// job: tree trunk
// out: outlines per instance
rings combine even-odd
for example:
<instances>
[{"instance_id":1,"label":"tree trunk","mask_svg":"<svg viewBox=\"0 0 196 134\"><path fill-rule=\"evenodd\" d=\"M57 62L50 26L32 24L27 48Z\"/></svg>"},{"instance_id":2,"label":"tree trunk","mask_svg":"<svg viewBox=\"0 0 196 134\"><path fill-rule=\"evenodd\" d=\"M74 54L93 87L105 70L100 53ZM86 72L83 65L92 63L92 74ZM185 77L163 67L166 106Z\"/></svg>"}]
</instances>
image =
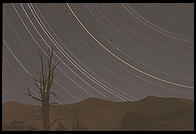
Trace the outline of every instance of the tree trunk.
<instances>
[{"instance_id":1,"label":"tree trunk","mask_svg":"<svg viewBox=\"0 0 196 134\"><path fill-rule=\"evenodd\" d=\"M2 44L2 73L3 71L3 42Z\"/></svg>"},{"instance_id":2,"label":"tree trunk","mask_svg":"<svg viewBox=\"0 0 196 134\"><path fill-rule=\"evenodd\" d=\"M41 106L42 120L42 125L43 131L49 131L51 126L58 120L54 120L51 124L49 118L49 112L50 104L52 104L53 103L49 101L51 97L52 98L55 98L55 93L50 90L51 87L53 82L54 75L54 71L58 64L59 63L55 64L55 62L53 65L53 59L52 61L53 55L53 50L52 48L51 55L47 57L48 61L48 66L44 65L44 60L42 51L40 54L41 64L41 73L39 73L40 77L39 79L34 78L31 76L35 83L37 88L38 88L40 93L40 97L35 97L37 96L32 95L29 88L27 88L28 93L24 95L27 95L34 99L35 100L41 102ZM45 66L45 70L44 68ZM3 61L2 62L3 64Z\"/></svg>"},{"instance_id":3,"label":"tree trunk","mask_svg":"<svg viewBox=\"0 0 196 134\"><path fill-rule=\"evenodd\" d=\"M79 116L78 105L77 104L73 105L75 106L73 110L74 117L76 122L75 127L75 128L78 132L80 129Z\"/></svg>"},{"instance_id":4,"label":"tree trunk","mask_svg":"<svg viewBox=\"0 0 196 134\"><path fill-rule=\"evenodd\" d=\"M42 107L43 122L43 130L45 131L49 131L49 99L50 98L46 97L43 102Z\"/></svg>"}]
</instances>

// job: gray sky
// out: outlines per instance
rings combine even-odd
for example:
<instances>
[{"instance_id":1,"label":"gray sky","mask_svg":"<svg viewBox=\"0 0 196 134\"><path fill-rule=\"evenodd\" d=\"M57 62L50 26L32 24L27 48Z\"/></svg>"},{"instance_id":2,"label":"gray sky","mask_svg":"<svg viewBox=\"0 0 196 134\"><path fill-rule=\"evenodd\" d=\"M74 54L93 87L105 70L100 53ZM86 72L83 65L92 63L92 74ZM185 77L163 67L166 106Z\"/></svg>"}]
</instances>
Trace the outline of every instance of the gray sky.
<instances>
[{"instance_id":1,"label":"gray sky","mask_svg":"<svg viewBox=\"0 0 196 134\"><path fill-rule=\"evenodd\" d=\"M55 49L55 61L62 61L56 70L58 74L51 89L56 92L58 96L58 101L63 104L71 103L85 99L89 97L95 97L117 101L135 101L150 95L165 97L176 97L193 99L194 95L194 49L194 27L193 18L194 20L193 4L137 4L133 3L125 4L99 3L95 4L77 3L65 4L67 3L23 4L13 4L4 4L3 21L3 79L3 102L12 101L16 101L26 103L34 103L34 101L21 94L29 87L34 91L35 87L29 76L30 75L34 76L39 70L40 62L39 64L38 50L43 50L47 52L51 47Z\"/></svg>"}]
</instances>

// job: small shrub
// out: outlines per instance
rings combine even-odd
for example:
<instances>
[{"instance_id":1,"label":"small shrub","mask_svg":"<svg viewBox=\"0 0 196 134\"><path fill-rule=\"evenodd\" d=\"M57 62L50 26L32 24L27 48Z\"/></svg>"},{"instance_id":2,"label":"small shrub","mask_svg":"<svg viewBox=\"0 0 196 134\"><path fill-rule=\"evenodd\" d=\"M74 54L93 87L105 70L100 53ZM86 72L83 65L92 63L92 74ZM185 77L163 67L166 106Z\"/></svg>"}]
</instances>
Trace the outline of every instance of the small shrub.
<instances>
[{"instance_id":1,"label":"small shrub","mask_svg":"<svg viewBox=\"0 0 196 134\"><path fill-rule=\"evenodd\" d=\"M38 129L34 127L29 125L30 126L25 126L24 121L16 120L13 121L3 126L3 131L33 131L38 130Z\"/></svg>"},{"instance_id":2,"label":"small shrub","mask_svg":"<svg viewBox=\"0 0 196 134\"><path fill-rule=\"evenodd\" d=\"M63 124L59 122L57 127L56 130L57 131L64 131L65 129Z\"/></svg>"}]
</instances>

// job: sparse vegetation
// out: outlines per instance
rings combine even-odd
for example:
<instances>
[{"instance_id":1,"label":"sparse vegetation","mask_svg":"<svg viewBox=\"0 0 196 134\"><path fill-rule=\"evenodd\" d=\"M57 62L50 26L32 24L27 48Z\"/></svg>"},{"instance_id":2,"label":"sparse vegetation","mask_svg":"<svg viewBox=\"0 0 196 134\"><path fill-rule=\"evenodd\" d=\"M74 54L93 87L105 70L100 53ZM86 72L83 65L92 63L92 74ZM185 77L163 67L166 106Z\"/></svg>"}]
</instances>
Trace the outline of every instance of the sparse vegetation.
<instances>
[{"instance_id":1,"label":"sparse vegetation","mask_svg":"<svg viewBox=\"0 0 196 134\"><path fill-rule=\"evenodd\" d=\"M3 126L3 131L36 131L37 130L38 132L39 129L35 127L30 125L26 126L25 125L24 121L16 120L15 120L11 122L6 124L6 125Z\"/></svg>"},{"instance_id":2,"label":"sparse vegetation","mask_svg":"<svg viewBox=\"0 0 196 134\"><path fill-rule=\"evenodd\" d=\"M175 99L158 98L154 99L151 97L146 98L137 102L123 102L117 103L113 102L112 105L106 101L95 99L85 100L81 102L77 103L77 105L73 104L66 105L56 106L50 108L51 119L59 118L63 116L67 118L61 120L57 120L54 126L50 130L62 131L71 130L76 131L91 130L95 131L100 130L106 131L111 130L140 130L147 131L145 130L170 131L179 130L188 131L186 130L193 131L194 129L194 101L187 100L174 98ZM39 130L34 128L35 127L42 129L42 121L38 120L35 120L31 117L41 113L33 113L32 116L28 114L32 111L36 111L37 106L30 105L18 103L11 102L9 103L3 104L2 110L3 124L3 130L8 131L27 130ZM95 107L92 105L88 105L89 103L94 104L100 104L100 107ZM13 121L18 119L23 121ZM32 124L28 124L28 122L32 122ZM37 126L33 126L36 124Z\"/></svg>"},{"instance_id":3,"label":"sparse vegetation","mask_svg":"<svg viewBox=\"0 0 196 134\"><path fill-rule=\"evenodd\" d=\"M60 122L59 122L57 127L56 130L57 131L65 131L64 125Z\"/></svg>"},{"instance_id":4,"label":"sparse vegetation","mask_svg":"<svg viewBox=\"0 0 196 134\"><path fill-rule=\"evenodd\" d=\"M77 102L74 106L73 104L73 118L75 122L75 124L72 129L74 131L82 131L86 130L86 126L85 128L80 122L79 110Z\"/></svg>"}]
</instances>

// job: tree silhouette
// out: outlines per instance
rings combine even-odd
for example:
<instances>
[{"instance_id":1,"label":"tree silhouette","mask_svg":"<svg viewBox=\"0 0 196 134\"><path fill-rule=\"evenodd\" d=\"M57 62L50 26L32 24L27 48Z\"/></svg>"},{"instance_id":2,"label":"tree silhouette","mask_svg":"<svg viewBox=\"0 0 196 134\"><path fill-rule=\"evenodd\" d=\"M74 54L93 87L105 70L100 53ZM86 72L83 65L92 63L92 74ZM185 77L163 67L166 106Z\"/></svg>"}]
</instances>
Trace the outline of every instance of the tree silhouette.
<instances>
[{"instance_id":1,"label":"tree silhouette","mask_svg":"<svg viewBox=\"0 0 196 134\"><path fill-rule=\"evenodd\" d=\"M79 119L80 119L78 105L77 103L73 105L73 117L75 121L75 123L72 129L78 131L82 131L88 129L81 124Z\"/></svg>"},{"instance_id":2,"label":"tree silhouette","mask_svg":"<svg viewBox=\"0 0 196 134\"><path fill-rule=\"evenodd\" d=\"M53 82L54 76L57 74L54 74L54 72L56 68L59 63L55 64L53 61L53 54L54 50L52 49L49 56L47 58L47 65L45 64L44 63L43 53L41 51L39 55L40 57L41 72L37 74L39 74L39 78L37 79L33 77L31 77L35 84L37 88L39 93L39 97L35 96L31 93L31 91L27 86L27 93L23 94L29 96L33 99L41 103L41 107L40 105L41 111L41 118L44 132L45 131L49 131L49 129L53 126L56 121L62 119L62 118L57 119L50 123L49 115L49 111L50 105L57 104L59 104L56 99L57 99L56 96L55 92L52 92L51 89ZM55 101L53 102L50 101L53 99L55 99Z\"/></svg>"},{"instance_id":3,"label":"tree silhouette","mask_svg":"<svg viewBox=\"0 0 196 134\"><path fill-rule=\"evenodd\" d=\"M2 44L2 73L3 71L3 42Z\"/></svg>"},{"instance_id":4,"label":"tree silhouette","mask_svg":"<svg viewBox=\"0 0 196 134\"><path fill-rule=\"evenodd\" d=\"M73 129L78 130L80 130L80 126L79 117L78 104L77 103L73 105L73 117L75 121L75 125Z\"/></svg>"}]
</instances>

